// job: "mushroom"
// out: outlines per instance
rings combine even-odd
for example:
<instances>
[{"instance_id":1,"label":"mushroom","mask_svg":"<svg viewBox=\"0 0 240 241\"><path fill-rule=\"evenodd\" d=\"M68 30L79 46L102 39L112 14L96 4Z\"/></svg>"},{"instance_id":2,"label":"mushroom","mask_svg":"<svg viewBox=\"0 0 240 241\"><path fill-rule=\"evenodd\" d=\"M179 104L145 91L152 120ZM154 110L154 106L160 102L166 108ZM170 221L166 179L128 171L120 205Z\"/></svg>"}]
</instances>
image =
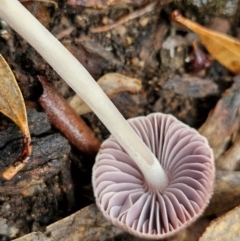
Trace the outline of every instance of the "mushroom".
<instances>
[{"instance_id":1,"label":"mushroom","mask_svg":"<svg viewBox=\"0 0 240 241\"><path fill-rule=\"evenodd\" d=\"M152 238L157 238L167 236L167 231L171 234L190 224L190 219L196 219L207 204L212 192L214 173L214 168L211 149L207 146L207 141L193 130L178 122L172 117L161 117L156 118L152 115L131 120L127 122L108 98L88 72L56 38L47 30L16 0L0 0L0 17L33 46L40 54L87 104L95 113L115 138L111 137L103 146L97 158L93 174L94 187L98 205L109 219L113 214L113 222L133 233L137 233ZM109 181L105 182L103 178L110 178L112 170L121 169L128 173L129 178L124 183L105 195L104 192L111 189L115 185L109 185ZM182 157L185 151L189 151L192 147L185 145L189 139L194 143L196 154L191 165L189 156ZM186 160L187 164L180 166L175 162L178 157ZM182 178L181 173L189 174L184 171L196 166L196 171L191 171L188 176ZM113 180L116 184L122 179L121 175L114 173ZM166 158L168 153L170 158L161 160L161 165L157 158L163 152ZM114 167L115 161L112 153L118 152L117 160L122 160L117 162L118 166ZM107 199L119 190L118 199ZM128 198L124 206L120 208L118 207L124 198ZM145 203L151 203L152 210L146 208L150 206L140 206ZM127 183L128 190L124 196L122 191ZM148 224L152 217L156 220L156 224ZM156 195L146 199L147 195L151 192ZM129 193L130 189L137 190L134 195ZM179 167L169 175L172 167ZM140 198L143 188L147 192ZM170 145L163 145L168 138ZM130 209L132 202L137 209ZM118 202L111 208L113 200ZM172 179L179 181L173 185ZM120 218L116 218L119 213L123 214ZM126 212L133 215L125 217ZM170 161L176 152L180 152ZM184 136L183 141L177 136ZM153 138L160 138L156 143ZM106 150L110 150L110 154L106 154ZM142 208L148 212L140 212ZM209 171L204 171L203 165ZM129 184L130 179L135 183ZM132 226L127 228L129 222ZM175 212L174 207L179 207ZM171 146L175 151L171 152ZM167 168L165 164L169 162ZM159 204L154 204L159 200ZM147 229L148 234L144 233ZM105 161L108 165L103 164ZM196 145L200 145L199 149ZM156 157L152 152L156 153Z\"/></svg>"},{"instance_id":2,"label":"mushroom","mask_svg":"<svg viewBox=\"0 0 240 241\"><path fill-rule=\"evenodd\" d=\"M52 67L86 103L115 137L121 145L133 159L137 164L143 173L149 184L153 186L158 186L161 182L163 186L167 182L166 175L155 156L133 130L121 114L92 77L88 72L74 56L28 11L23 7L19 1L15 0L0 0L0 17L5 21L17 32L35 48L38 52Z\"/></svg>"},{"instance_id":3,"label":"mushroom","mask_svg":"<svg viewBox=\"0 0 240 241\"><path fill-rule=\"evenodd\" d=\"M152 239L156 239L165 238L172 235L188 226L201 215L208 203L213 191L214 176L215 170L212 150L209 147L207 140L195 130L184 124L179 121L173 116L159 113L155 113L144 117L138 117L130 119L129 123L144 142L152 151L156 156L164 170L167 176L167 183L156 188L152 188L145 179L140 169L113 136L103 142L100 150L97 156L93 171L92 181L97 205L103 213L105 217L116 225L136 236Z\"/></svg>"}]
</instances>

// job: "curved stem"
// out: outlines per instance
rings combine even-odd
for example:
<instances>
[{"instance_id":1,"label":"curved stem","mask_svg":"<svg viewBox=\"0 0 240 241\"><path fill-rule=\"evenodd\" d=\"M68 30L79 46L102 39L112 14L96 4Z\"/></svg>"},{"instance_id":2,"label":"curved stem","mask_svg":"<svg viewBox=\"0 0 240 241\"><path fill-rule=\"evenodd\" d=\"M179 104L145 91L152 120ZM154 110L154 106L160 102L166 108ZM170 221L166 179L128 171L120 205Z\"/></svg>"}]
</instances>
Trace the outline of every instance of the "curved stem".
<instances>
[{"instance_id":1,"label":"curved stem","mask_svg":"<svg viewBox=\"0 0 240 241\"><path fill-rule=\"evenodd\" d=\"M39 53L56 71L69 85L87 104L95 113L117 140L125 150L133 159L139 167L145 177L148 184L154 188L159 188L160 183L165 186L166 178L166 174L153 154L133 130L113 104L101 89L96 82L88 72L72 54L46 29L16 0L0 0L0 17L2 18L17 32L33 46Z\"/></svg>"}]
</instances>

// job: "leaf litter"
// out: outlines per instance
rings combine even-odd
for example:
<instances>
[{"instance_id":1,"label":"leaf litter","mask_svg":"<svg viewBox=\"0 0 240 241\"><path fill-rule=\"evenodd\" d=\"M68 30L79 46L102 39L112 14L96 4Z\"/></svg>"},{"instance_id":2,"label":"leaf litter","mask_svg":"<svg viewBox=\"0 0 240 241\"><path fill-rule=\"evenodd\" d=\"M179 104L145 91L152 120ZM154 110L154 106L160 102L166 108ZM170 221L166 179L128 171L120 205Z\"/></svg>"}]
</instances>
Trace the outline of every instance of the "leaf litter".
<instances>
[{"instance_id":1,"label":"leaf litter","mask_svg":"<svg viewBox=\"0 0 240 241\"><path fill-rule=\"evenodd\" d=\"M109 98L112 99L117 96L117 94L121 93L126 91L131 93L134 94L138 93L141 90L142 86L141 81L135 78L131 78L117 73L108 73L100 78L97 82L102 89ZM78 95L74 95L69 102L70 105L75 111L78 115L82 115L88 113L92 111L86 104Z\"/></svg>"},{"instance_id":2,"label":"leaf litter","mask_svg":"<svg viewBox=\"0 0 240 241\"><path fill-rule=\"evenodd\" d=\"M182 16L179 11L175 10L172 14L173 19L187 27L191 30L198 34L203 44L212 56L228 69L235 74L240 74L240 41L232 37L206 28Z\"/></svg>"},{"instance_id":3,"label":"leaf litter","mask_svg":"<svg viewBox=\"0 0 240 241\"><path fill-rule=\"evenodd\" d=\"M23 97L19 87L13 74L10 68L4 58L0 54L0 111L18 125L22 133L23 137L23 147L22 152L17 160L1 174L2 178L9 180L25 166L29 159L29 157L32 151L31 136L29 130L26 109Z\"/></svg>"},{"instance_id":4,"label":"leaf litter","mask_svg":"<svg viewBox=\"0 0 240 241\"><path fill-rule=\"evenodd\" d=\"M236 122L238 122L238 111L237 111L239 104L237 96L238 85L238 81L234 81L233 86L226 91L223 96L218 95L218 101L216 106L209 115L205 128L200 128L214 145L214 152L217 157L217 161L224 157L225 154L233 148L238 136L238 128ZM239 183L239 174L234 164L232 164L231 171L225 172L217 171L217 175L215 193L209 207L203 218L196 222L203 226L199 230L198 236L194 225L192 228L196 236L190 236L189 229L184 231L175 237L169 240L190 241L197 240L200 234L202 234L205 228L214 217L208 215L219 215L219 213L228 211L238 205L240 200L238 191ZM164 102L164 96L168 96L168 92L173 96L173 100L184 100L186 92L175 94L170 90L165 90L161 88L165 83L175 75L178 75L184 73L183 77L187 76L191 81L192 74L186 73L182 70L183 66L182 64L179 68L167 69L175 72L166 78L166 69L157 62L159 65L150 65L152 66L160 67L160 70L148 68L147 70L143 63L140 70L138 66L131 66L132 61L128 61L132 56L129 50L127 60L120 66L128 66L125 68L132 68L131 72L134 68L134 75L138 79L143 79L142 84L143 89L141 94L139 94L142 106L146 98L149 104L152 103L154 104L156 99L160 99ZM102 217L99 222L98 228L99 233L94 233L95 226L90 224L87 228L84 228L80 221L90 220L96 221L96 217L99 213L95 210L91 210L90 205L80 211L86 212L84 217L77 221L78 225L73 234L78 238L85 237L89 238L89 240L99 240L104 238L107 233L110 235L114 226L104 224L106 220ZM169 112L178 115L182 109L175 102L168 99L169 108ZM65 237L63 231L66 226L58 227L60 228L55 229L55 235ZM124 234L126 236L116 236L116 239L121 240L139 240ZM110 72L100 66L96 76L102 75L103 73ZM136 37L134 44L129 47L138 47L138 44L145 41L140 41ZM98 43L106 35L100 35L93 39ZM44 241L49 239L48 233L41 235L43 233L38 232L38 236L45 237ZM129 72L129 69L120 69L123 70L118 72L128 76ZM194 103L196 97L187 97L188 103ZM215 84L218 84L223 81L222 77L217 81L211 81ZM155 52L152 55L158 58L153 58L155 62L159 57ZM221 95L226 88L226 87L219 90ZM211 129L212 124L215 131L212 132L207 130ZM148 37L146 33L144 40L148 40L151 36ZM216 132L215 139L219 139L219 143L213 140ZM160 58L167 58L167 55L161 55ZM143 113L140 107L138 114L143 114ZM71 221L71 215L65 219ZM214 99L207 99L208 104ZM78 230L83 230L83 233L77 233ZM112 42L111 36L107 33L108 38L110 38ZM23 193L30 193L30 189L28 190ZM203 80L208 79L203 76L201 76ZM109 236L108 240L115 240ZM153 83L151 86L147 84L149 82ZM92 1L92 3L96 2L100 3L100 1ZM120 54L119 49L115 53ZM204 96L204 90L200 92ZM105 44L106 50L109 46ZM80 2L85 3L79 0L74 2ZM211 66L210 71L215 66ZM114 72L114 67L110 70ZM182 117L187 115L184 109L185 113ZM224 202L225 197L229 197ZM216 105L213 101L212 106ZM119 61L122 61L122 55ZM229 88L231 83L230 81L228 86ZM146 112L151 111L148 108ZM196 82L200 83L201 79ZM78 54L82 54L80 50ZM166 63L166 68L169 67ZM191 120L191 117L186 118ZM90 229L94 231L91 233ZM235 86L237 89L234 91ZM201 98L207 98L205 97L198 97ZM57 225L56 222L53 226ZM73 32L70 34L74 34L74 30ZM74 51L78 51L75 48ZM140 61L143 61L138 57ZM218 228L216 224L215 228ZM208 88L206 84L206 89Z\"/></svg>"}]
</instances>

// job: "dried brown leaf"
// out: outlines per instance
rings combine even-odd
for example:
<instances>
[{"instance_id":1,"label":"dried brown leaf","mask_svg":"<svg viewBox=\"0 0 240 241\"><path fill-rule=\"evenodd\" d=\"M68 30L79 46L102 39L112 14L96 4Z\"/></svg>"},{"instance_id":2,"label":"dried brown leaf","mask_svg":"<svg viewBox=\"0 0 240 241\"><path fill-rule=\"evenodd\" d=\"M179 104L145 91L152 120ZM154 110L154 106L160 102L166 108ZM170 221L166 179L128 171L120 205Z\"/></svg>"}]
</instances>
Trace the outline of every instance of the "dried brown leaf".
<instances>
[{"instance_id":1,"label":"dried brown leaf","mask_svg":"<svg viewBox=\"0 0 240 241\"><path fill-rule=\"evenodd\" d=\"M26 110L23 97L15 78L10 68L4 58L0 54L0 111L18 125L23 135L23 149L21 154L19 158L14 162L13 166L11 166L6 170L2 173L2 177L8 180L12 178L15 174L23 168L28 160L32 149L30 144L31 140L28 124Z\"/></svg>"},{"instance_id":2,"label":"dried brown leaf","mask_svg":"<svg viewBox=\"0 0 240 241\"><path fill-rule=\"evenodd\" d=\"M232 37L206 28L190 20L183 17L178 11L174 11L172 14L173 19L187 27L193 31L198 34L203 44L212 56L233 73L238 74L240 73L240 42L236 39Z\"/></svg>"},{"instance_id":3,"label":"dried brown leaf","mask_svg":"<svg viewBox=\"0 0 240 241\"><path fill-rule=\"evenodd\" d=\"M107 96L111 99L113 99L118 93L122 92L127 91L134 94L140 91L142 86L141 87L141 82L137 79L128 77L117 73L108 73L100 78L98 81L99 86L100 86ZM75 95L71 100L69 103L70 105L75 111L78 115L82 115L91 112L91 110L85 103L78 95Z\"/></svg>"},{"instance_id":4,"label":"dried brown leaf","mask_svg":"<svg viewBox=\"0 0 240 241\"><path fill-rule=\"evenodd\" d=\"M199 241L231 241L239 241L240 237L240 206L239 206L234 209L214 220L206 230L203 234Z\"/></svg>"}]
</instances>

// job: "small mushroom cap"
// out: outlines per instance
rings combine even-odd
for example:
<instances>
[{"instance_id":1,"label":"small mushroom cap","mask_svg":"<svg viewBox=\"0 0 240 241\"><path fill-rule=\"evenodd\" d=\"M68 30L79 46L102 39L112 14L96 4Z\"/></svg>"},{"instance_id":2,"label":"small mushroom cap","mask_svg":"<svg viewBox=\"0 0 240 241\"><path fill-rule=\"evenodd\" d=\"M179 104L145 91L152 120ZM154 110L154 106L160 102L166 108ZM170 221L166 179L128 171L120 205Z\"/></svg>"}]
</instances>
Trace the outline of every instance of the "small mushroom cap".
<instances>
[{"instance_id":1,"label":"small mushroom cap","mask_svg":"<svg viewBox=\"0 0 240 241\"><path fill-rule=\"evenodd\" d=\"M122 148L113 136L104 141L97 156L93 171L92 181L97 205L107 219L117 226L132 234L143 238L154 239L166 238L176 233L189 225L201 215L208 204L212 194L215 174L215 169L212 151L208 144L207 140L195 130L182 123L172 116L159 113L155 113L144 117L138 117L129 120L129 123L136 132L157 157L168 177L168 185L162 190L152 190L145 181L144 177L137 166L132 159Z\"/></svg>"}]
</instances>

